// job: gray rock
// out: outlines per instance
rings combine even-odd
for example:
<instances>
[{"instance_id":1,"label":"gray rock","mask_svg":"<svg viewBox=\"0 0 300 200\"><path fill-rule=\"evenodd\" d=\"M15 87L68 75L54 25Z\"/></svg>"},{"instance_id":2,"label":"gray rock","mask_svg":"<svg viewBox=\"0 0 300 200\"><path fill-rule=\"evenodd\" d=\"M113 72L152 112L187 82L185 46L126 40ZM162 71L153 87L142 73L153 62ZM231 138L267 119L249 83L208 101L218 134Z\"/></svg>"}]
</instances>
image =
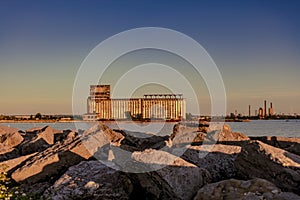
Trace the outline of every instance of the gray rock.
<instances>
[{"instance_id":1,"label":"gray rock","mask_svg":"<svg viewBox=\"0 0 300 200\"><path fill-rule=\"evenodd\" d=\"M209 182L210 182L210 175L208 171L204 169L198 167L178 157L168 153L164 151L160 151L151 149L141 152L135 152L131 155L136 161L149 164L151 169L155 171L162 179L173 191L177 198L182 199L191 199L195 194L198 189Z\"/></svg>"},{"instance_id":2,"label":"gray rock","mask_svg":"<svg viewBox=\"0 0 300 200\"><path fill-rule=\"evenodd\" d=\"M226 199L249 200L256 199L260 200L265 199L267 200L278 199L285 196L295 197L295 199L299 199L299 196L291 193L282 193L280 189L279 189L272 183L268 181L263 179L256 178L251 180L246 181L233 179L226 180L215 183L213 183L206 185L200 189L197 194L194 198L194 200L215 200Z\"/></svg>"},{"instance_id":3,"label":"gray rock","mask_svg":"<svg viewBox=\"0 0 300 200\"><path fill-rule=\"evenodd\" d=\"M53 186L46 190L43 197L54 199L52 200L69 199L129 199L130 196L133 190L133 185L128 177L123 173L115 169L118 166L111 166L115 164L111 163L106 165L98 161L83 161L77 165L70 167L67 172L62 175L54 184Z\"/></svg>"},{"instance_id":4,"label":"gray rock","mask_svg":"<svg viewBox=\"0 0 300 200\"><path fill-rule=\"evenodd\" d=\"M22 156L12 159L1 162L0 163L0 173L5 172L7 173L8 172L19 165L20 164L29 158L35 155L37 153L32 153L34 154L30 154L28 155Z\"/></svg>"},{"instance_id":5,"label":"gray rock","mask_svg":"<svg viewBox=\"0 0 300 200\"><path fill-rule=\"evenodd\" d=\"M0 162L6 160L15 158L19 156L19 152L17 148L16 147L22 143L24 139L18 131L18 129L14 128L7 127L3 126L0 126Z\"/></svg>"},{"instance_id":6,"label":"gray rock","mask_svg":"<svg viewBox=\"0 0 300 200\"><path fill-rule=\"evenodd\" d=\"M0 126L0 143L6 146L7 147L11 148L15 147L21 143L24 139L23 138L16 128L12 128L3 126Z\"/></svg>"},{"instance_id":7,"label":"gray rock","mask_svg":"<svg viewBox=\"0 0 300 200\"><path fill-rule=\"evenodd\" d=\"M297 195L293 193L289 192L283 192L278 194L277 194L273 196L272 200L300 200L300 196Z\"/></svg>"},{"instance_id":8,"label":"gray rock","mask_svg":"<svg viewBox=\"0 0 300 200\"><path fill-rule=\"evenodd\" d=\"M128 175L134 185L134 190L131 196L131 199L142 199L161 200L168 200L170 199L175 200L179 200L179 199L172 188L170 186L156 171L151 171L153 172L139 173L129 173Z\"/></svg>"},{"instance_id":9,"label":"gray rock","mask_svg":"<svg viewBox=\"0 0 300 200\"><path fill-rule=\"evenodd\" d=\"M299 187L300 189L300 156L291 153L286 151L263 143L259 141L250 141L242 147L242 151L237 157L235 161L235 165L237 169L237 176L245 179L258 178L262 178L270 181L276 185L276 186L285 191L288 191L300 194Z\"/></svg>"},{"instance_id":10,"label":"gray rock","mask_svg":"<svg viewBox=\"0 0 300 200\"><path fill-rule=\"evenodd\" d=\"M232 132L229 125L225 124L223 127L222 131L218 136L218 143L224 144L235 145L239 145L243 144L244 141L247 141L251 139L247 136L241 133L236 132Z\"/></svg>"},{"instance_id":11,"label":"gray rock","mask_svg":"<svg viewBox=\"0 0 300 200\"><path fill-rule=\"evenodd\" d=\"M178 124L175 124L173 128L173 132L170 136L168 143L168 146L178 147L183 146L195 144L202 144L206 136L207 135L203 133L198 131L198 128L186 127L182 125Z\"/></svg>"},{"instance_id":12,"label":"gray rock","mask_svg":"<svg viewBox=\"0 0 300 200\"><path fill-rule=\"evenodd\" d=\"M213 145L207 145L205 144L200 146L190 146L184 153L182 157L185 160L194 164L199 167L204 168L209 171L211 175L212 181L215 182L226 179L235 177L237 171L234 163L237 156L241 151L241 147L237 146L217 144Z\"/></svg>"},{"instance_id":13,"label":"gray rock","mask_svg":"<svg viewBox=\"0 0 300 200\"><path fill-rule=\"evenodd\" d=\"M48 181L42 181L44 182L40 182L32 184L24 184L20 185L18 190L23 192L28 195L27 196L22 198L27 199L44 199L43 196L44 191L51 187L52 186L52 182Z\"/></svg>"}]
</instances>

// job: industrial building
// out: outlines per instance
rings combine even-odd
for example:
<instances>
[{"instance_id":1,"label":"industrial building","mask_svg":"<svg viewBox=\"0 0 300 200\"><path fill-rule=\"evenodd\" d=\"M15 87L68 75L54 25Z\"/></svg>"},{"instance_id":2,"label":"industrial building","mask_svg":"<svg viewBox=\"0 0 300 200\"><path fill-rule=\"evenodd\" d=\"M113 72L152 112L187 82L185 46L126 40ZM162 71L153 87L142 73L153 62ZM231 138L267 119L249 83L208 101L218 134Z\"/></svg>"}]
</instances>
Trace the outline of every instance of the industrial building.
<instances>
[{"instance_id":1,"label":"industrial building","mask_svg":"<svg viewBox=\"0 0 300 200\"><path fill-rule=\"evenodd\" d=\"M270 106L271 107L267 108L267 102L268 101L264 100L264 105L263 109L261 106L258 110L258 114L256 109L255 112L255 116L257 116L261 119L267 118L271 118L274 114L273 104L274 103L270 102ZM248 116L251 117L251 105L249 105L249 112ZM268 110L268 114L267 112Z\"/></svg>"},{"instance_id":2,"label":"industrial building","mask_svg":"<svg viewBox=\"0 0 300 200\"><path fill-rule=\"evenodd\" d=\"M182 94L146 94L141 98L124 98L112 99L110 95L110 85L90 85L90 95L87 99L87 114L82 115L84 120L151 120L166 120L177 121L181 120L185 118L186 108L186 102Z\"/></svg>"}]
</instances>

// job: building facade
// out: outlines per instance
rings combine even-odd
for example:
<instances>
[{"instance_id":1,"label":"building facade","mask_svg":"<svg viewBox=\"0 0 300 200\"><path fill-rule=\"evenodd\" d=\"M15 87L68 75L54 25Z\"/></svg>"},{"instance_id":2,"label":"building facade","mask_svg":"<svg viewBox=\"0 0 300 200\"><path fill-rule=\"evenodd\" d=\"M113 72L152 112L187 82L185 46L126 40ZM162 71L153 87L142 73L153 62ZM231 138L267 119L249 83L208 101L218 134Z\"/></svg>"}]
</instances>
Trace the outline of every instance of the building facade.
<instances>
[{"instance_id":1,"label":"building facade","mask_svg":"<svg viewBox=\"0 0 300 200\"><path fill-rule=\"evenodd\" d=\"M182 94L147 94L142 97L144 98L132 98L112 99L110 96L110 85L90 85L90 95L87 100L87 113L82 117L86 120L124 120L128 119L139 120L147 120L151 119L164 120L173 120L177 121L181 120L185 118L186 108L186 103L184 98Z\"/></svg>"}]
</instances>

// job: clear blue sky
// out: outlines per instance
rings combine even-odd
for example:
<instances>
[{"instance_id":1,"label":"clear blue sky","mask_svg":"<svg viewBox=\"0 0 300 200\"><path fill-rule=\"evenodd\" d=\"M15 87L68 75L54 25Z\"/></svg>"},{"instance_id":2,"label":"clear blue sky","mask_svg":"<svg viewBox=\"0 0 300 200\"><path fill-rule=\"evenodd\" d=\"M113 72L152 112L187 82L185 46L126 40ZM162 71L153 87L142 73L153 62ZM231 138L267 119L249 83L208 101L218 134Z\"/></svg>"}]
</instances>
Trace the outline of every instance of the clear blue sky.
<instances>
[{"instance_id":1,"label":"clear blue sky","mask_svg":"<svg viewBox=\"0 0 300 200\"><path fill-rule=\"evenodd\" d=\"M0 103L0 114L33 114L38 112L51 114L72 112L72 90L74 79L82 61L87 55L98 43L115 34L132 28L153 26L173 29L186 34L200 43L208 52L217 64L223 77L228 97L228 114L236 109L242 113L247 113L248 103L255 108L263 105L263 100L272 101L277 112L292 113L300 113L300 36L300 1L253 0L245 1L161 1L75 1L25 1L3 0L0 3L0 90L1 94Z\"/></svg>"}]
</instances>

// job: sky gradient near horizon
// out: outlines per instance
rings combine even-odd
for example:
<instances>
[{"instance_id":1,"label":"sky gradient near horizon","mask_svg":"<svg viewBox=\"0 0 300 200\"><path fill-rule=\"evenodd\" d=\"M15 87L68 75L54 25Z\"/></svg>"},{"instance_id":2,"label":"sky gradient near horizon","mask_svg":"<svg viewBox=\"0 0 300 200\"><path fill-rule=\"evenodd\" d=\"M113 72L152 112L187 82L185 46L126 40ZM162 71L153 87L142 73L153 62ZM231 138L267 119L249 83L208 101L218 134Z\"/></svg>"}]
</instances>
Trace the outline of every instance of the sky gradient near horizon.
<instances>
[{"instance_id":1,"label":"sky gradient near horizon","mask_svg":"<svg viewBox=\"0 0 300 200\"><path fill-rule=\"evenodd\" d=\"M1 94L0 103L0 114L34 114L38 112L50 114L72 114L72 90L77 71L85 58L94 47L102 41L113 35L129 29L141 27L164 27L179 31L193 38L203 46L214 60L220 71L224 81L227 95L227 113L236 111L246 114L250 103L253 110L263 106L263 100L272 101L276 112L281 113L300 113L300 17L300 1L255 0L243 1L234 0L224 1L140 1L136 0L122 1L57 1L16 1L2 0L0 4L0 90ZM201 108L203 114L208 113L210 108ZM193 108L188 106L188 112L193 112ZM83 109L87 106L83 101Z\"/></svg>"}]
</instances>

